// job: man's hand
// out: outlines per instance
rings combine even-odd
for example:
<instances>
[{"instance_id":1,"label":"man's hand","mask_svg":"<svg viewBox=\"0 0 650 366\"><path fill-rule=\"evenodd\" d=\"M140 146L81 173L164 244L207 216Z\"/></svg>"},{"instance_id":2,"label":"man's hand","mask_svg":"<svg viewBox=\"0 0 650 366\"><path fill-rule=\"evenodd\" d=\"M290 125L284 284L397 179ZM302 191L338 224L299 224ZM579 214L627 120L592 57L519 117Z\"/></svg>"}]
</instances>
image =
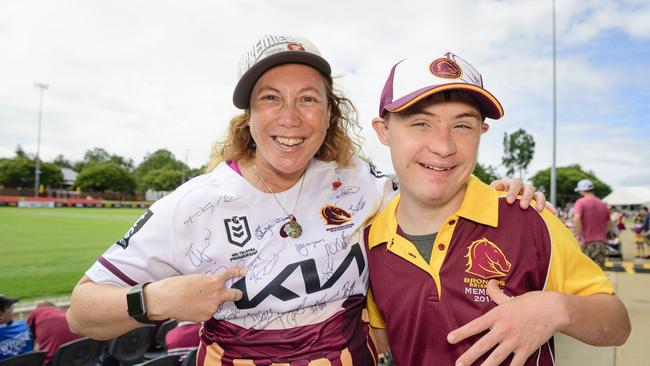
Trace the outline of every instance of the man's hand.
<instances>
[{"instance_id":1,"label":"man's hand","mask_svg":"<svg viewBox=\"0 0 650 366\"><path fill-rule=\"evenodd\" d=\"M488 330L485 334L462 355L456 360L456 366L468 366L484 354L496 346L482 366L500 365L510 354L514 353L511 366L523 365L528 358L532 354L551 338L555 332L561 330L569 321L563 295L557 292L545 291L537 291L529 292L517 297L511 297L503 293L495 280L490 280L487 289L487 293L498 306L487 313L448 334L448 343L455 344L467 338Z\"/></svg>"},{"instance_id":2,"label":"man's hand","mask_svg":"<svg viewBox=\"0 0 650 366\"><path fill-rule=\"evenodd\" d=\"M506 201L511 204L516 200L517 195L521 195L520 206L523 209L527 209L532 199L536 201L535 209L540 212L545 208L546 208L554 214L558 214L556 208L546 200L544 193L536 191L535 186L529 183L525 184L518 178L512 179L494 180L490 185L493 188L500 191L507 191Z\"/></svg>"}]
</instances>

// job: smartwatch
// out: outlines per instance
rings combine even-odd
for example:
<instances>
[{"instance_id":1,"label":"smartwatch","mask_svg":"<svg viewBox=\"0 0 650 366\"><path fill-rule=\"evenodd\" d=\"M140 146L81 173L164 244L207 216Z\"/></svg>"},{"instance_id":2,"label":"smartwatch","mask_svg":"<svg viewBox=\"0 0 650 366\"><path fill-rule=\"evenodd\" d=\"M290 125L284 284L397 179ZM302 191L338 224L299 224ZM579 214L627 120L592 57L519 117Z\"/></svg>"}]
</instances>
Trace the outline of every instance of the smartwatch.
<instances>
[{"instance_id":1,"label":"smartwatch","mask_svg":"<svg viewBox=\"0 0 650 366\"><path fill-rule=\"evenodd\" d=\"M144 293L144 287L150 283L148 282L133 286L129 291L126 296L127 302L127 310L130 317L143 324L153 324L156 322L147 318L147 310L145 298Z\"/></svg>"}]
</instances>

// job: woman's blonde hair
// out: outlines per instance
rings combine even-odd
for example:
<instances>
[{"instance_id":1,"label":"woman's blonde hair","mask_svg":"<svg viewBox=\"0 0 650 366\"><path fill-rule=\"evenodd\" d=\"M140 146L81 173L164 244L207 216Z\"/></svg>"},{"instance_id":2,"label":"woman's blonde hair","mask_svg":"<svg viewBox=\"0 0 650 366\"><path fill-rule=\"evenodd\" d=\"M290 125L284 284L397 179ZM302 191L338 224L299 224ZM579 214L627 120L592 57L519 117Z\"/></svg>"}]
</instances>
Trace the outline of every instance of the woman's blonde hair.
<instances>
[{"instance_id":1,"label":"woman's blonde hair","mask_svg":"<svg viewBox=\"0 0 650 366\"><path fill-rule=\"evenodd\" d=\"M334 161L341 166L347 166L354 155L360 151L362 139L360 132L361 128L357 119L357 112L351 101L339 93L334 87L332 78L322 74L327 93L327 97L330 108L330 124L323 143L315 155L317 159L326 162ZM231 119L225 138L213 144L210 160L206 169L206 173L212 170L222 161L243 161L252 160L256 151L248 123L250 118L250 108Z\"/></svg>"}]
</instances>

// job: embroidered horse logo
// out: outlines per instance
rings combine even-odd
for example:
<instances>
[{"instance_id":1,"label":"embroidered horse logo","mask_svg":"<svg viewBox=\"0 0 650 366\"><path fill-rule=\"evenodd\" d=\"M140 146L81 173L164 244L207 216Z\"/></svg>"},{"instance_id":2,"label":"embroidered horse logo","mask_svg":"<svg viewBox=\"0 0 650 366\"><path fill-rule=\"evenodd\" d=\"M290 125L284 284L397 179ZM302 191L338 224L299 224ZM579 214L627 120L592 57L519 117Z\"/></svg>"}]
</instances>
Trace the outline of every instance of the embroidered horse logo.
<instances>
[{"instance_id":1,"label":"embroidered horse logo","mask_svg":"<svg viewBox=\"0 0 650 366\"><path fill-rule=\"evenodd\" d=\"M486 279L502 277L506 276L511 268L511 264L506 258L504 254L499 247L485 238L482 238L471 243L468 248L468 252L466 256L467 260L467 265L466 272Z\"/></svg>"}]
</instances>

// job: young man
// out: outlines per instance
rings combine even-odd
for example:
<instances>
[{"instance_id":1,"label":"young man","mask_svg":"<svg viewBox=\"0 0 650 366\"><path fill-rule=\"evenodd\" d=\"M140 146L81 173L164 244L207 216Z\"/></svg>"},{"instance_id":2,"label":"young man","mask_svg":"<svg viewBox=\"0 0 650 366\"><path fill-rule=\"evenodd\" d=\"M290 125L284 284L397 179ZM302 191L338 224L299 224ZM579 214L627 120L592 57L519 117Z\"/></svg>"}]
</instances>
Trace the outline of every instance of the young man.
<instances>
[{"instance_id":1,"label":"young man","mask_svg":"<svg viewBox=\"0 0 650 366\"><path fill-rule=\"evenodd\" d=\"M591 180L587 179L581 179L574 190L582 196L576 202L574 208L574 215L573 217L575 234L581 244L583 252L595 262L602 267L604 267L606 256L605 245L607 241L607 235L611 229L610 213L607 205L598 198L594 192L594 186Z\"/></svg>"},{"instance_id":2,"label":"young man","mask_svg":"<svg viewBox=\"0 0 650 366\"><path fill-rule=\"evenodd\" d=\"M379 116L372 121L381 142L390 147L393 165L399 180L401 193L373 220L365 232L370 274L369 317L381 349L387 339L397 365L453 364L458 365L496 365L506 361L512 365L552 365L554 361L552 337L558 330L592 345L620 345L630 333L628 314L622 303L613 293L613 288L599 267L582 253L572 234L548 211L521 210L517 205L507 205L504 196L471 175L475 165L481 135L489 130L484 117L497 119L503 116L503 109L497 99L483 87L481 75L466 62L451 52L437 57L407 59L393 66L381 96Z\"/></svg>"}]
</instances>

